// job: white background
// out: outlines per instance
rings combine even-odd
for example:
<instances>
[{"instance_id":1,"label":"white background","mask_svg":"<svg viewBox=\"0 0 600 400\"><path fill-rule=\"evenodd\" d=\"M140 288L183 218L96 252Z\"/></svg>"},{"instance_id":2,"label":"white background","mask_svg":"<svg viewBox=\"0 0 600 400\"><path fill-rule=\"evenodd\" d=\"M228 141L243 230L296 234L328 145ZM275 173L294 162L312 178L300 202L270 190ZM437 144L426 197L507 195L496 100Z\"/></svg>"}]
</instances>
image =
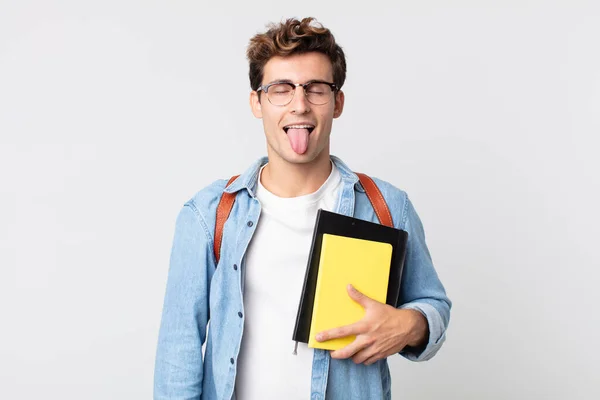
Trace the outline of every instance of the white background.
<instances>
[{"instance_id":1,"label":"white background","mask_svg":"<svg viewBox=\"0 0 600 400\"><path fill-rule=\"evenodd\" d=\"M385 179L408 191L424 223L433 260L454 304L447 342L434 360L416 364L395 356L390 361L395 399L598 399L600 268L599 241L600 29L600 4L596 1L415 1L383 6L374 1L354 6L346 2L264 2L206 4L196 1L0 1L0 399L151 399L154 356L175 218L182 204L204 185L243 171L265 151L261 121L253 118L248 105L249 86L245 50L249 38L271 21L314 15L331 29L347 54L346 112L333 125L332 153L342 157L352 168Z\"/></svg>"}]
</instances>

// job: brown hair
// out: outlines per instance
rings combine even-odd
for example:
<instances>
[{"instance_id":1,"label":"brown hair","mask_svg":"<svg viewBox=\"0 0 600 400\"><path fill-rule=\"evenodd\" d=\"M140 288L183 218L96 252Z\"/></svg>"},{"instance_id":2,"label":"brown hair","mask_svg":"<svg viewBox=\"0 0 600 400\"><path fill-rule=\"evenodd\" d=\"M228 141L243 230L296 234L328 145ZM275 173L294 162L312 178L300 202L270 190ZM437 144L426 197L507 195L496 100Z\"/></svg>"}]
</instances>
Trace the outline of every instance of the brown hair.
<instances>
[{"instance_id":1,"label":"brown hair","mask_svg":"<svg viewBox=\"0 0 600 400\"><path fill-rule=\"evenodd\" d=\"M346 64L344 52L336 42L331 32L311 17L300 20L290 18L278 24L269 24L267 32L257 34L251 38L246 53L249 63L249 77L252 90L256 90L260 87L263 77L265 64L274 56L286 56L316 51L325 54L330 59L333 69L333 82L339 90L344 83L346 75Z\"/></svg>"}]
</instances>

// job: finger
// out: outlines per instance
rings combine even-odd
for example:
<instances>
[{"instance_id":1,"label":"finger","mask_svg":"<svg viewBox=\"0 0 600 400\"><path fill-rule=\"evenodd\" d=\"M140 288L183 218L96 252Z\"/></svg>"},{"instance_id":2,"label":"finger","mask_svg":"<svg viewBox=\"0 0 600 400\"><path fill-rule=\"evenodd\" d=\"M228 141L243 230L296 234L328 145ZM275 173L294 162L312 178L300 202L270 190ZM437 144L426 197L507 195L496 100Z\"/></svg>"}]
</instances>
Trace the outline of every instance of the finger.
<instances>
[{"instance_id":1,"label":"finger","mask_svg":"<svg viewBox=\"0 0 600 400\"><path fill-rule=\"evenodd\" d=\"M349 284L347 287L347 290L350 297L364 308L366 308L374 302L377 302L358 290L353 285Z\"/></svg>"},{"instance_id":2,"label":"finger","mask_svg":"<svg viewBox=\"0 0 600 400\"><path fill-rule=\"evenodd\" d=\"M353 342L341 349L337 350L331 352L331 357L335 359L346 359L352 356L363 349L369 345L365 342L359 339L355 339Z\"/></svg>"},{"instance_id":3,"label":"finger","mask_svg":"<svg viewBox=\"0 0 600 400\"><path fill-rule=\"evenodd\" d=\"M364 324L360 322L356 322L356 323L336 328L321 332L316 335L316 340L320 342L333 339L341 338L349 336L355 336L365 332Z\"/></svg>"},{"instance_id":4,"label":"finger","mask_svg":"<svg viewBox=\"0 0 600 400\"><path fill-rule=\"evenodd\" d=\"M367 365L371 365L384 358L382 355L377 353L373 355L364 361L363 364L369 366Z\"/></svg>"},{"instance_id":5,"label":"finger","mask_svg":"<svg viewBox=\"0 0 600 400\"><path fill-rule=\"evenodd\" d=\"M367 360L371 358L375 355L375 350L373 346L367 346L353 355L352 359L354 363L359 364L363 363Z\"/></svg>"}]
</instances>

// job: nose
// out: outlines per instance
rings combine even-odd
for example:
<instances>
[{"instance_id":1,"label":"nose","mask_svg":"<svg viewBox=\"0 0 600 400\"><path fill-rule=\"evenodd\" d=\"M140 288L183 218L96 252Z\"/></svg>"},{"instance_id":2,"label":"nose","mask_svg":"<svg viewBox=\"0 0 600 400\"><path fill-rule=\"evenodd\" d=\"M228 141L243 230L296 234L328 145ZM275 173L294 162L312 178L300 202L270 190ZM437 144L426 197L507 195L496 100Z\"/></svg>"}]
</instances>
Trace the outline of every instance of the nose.
<instances>
[{"instance_id":1,"label":"nose","mask_svg":"<svg viewBox=\"0 0 600 400\"><path fill-rule=\"evenodd\" d=\"M310 112L310 104L307 99L306 94L303 88L300 86L295 89L294 95L290 104L291 112L295 114L302 114Z\"/></svg>"}]
</instances>

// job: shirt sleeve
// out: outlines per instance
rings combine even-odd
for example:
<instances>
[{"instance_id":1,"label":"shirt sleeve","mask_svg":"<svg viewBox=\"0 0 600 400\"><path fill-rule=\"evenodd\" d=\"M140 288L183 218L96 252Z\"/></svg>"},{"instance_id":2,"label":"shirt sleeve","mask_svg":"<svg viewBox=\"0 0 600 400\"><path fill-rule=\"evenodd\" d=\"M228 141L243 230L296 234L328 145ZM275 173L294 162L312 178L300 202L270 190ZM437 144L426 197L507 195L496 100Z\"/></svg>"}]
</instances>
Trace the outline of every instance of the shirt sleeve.
<instances>
[{"instance_id":1,"label":"shirt sleeve","mask_svg":"<svg viewBox=\"0 0 600 400\"><path fill-rule=\"evenodd\" d=\"M401 304L400 308L417 310L426 317L429 329L429 338L425 346L421 348L405 348L400 354L411 361L423 361L431 359L439 350L445 340L445 336L450 317L451 301L447 296L445 289L438 276L425 241L425 236L422 224L410 200L407 197L403 221L404 228L408 233L407 251L403 273L401 288Z\"/></svg>"},{"instance_id":2,"label":"shirt sleeve","mask_svg":"<svg viewBox=\"0 0 600 400\"><path fill-rule=\"evenodd\" d=\"M205 227L193 204L187 203L177 217L161 320L155 363L154 380L154 400L173 399L199 399L202 391L203 367L202 347L206 338L206 329L209 317L208 304L208 268L210 264L210 245Z\"/></svg>"}]
</instances>

